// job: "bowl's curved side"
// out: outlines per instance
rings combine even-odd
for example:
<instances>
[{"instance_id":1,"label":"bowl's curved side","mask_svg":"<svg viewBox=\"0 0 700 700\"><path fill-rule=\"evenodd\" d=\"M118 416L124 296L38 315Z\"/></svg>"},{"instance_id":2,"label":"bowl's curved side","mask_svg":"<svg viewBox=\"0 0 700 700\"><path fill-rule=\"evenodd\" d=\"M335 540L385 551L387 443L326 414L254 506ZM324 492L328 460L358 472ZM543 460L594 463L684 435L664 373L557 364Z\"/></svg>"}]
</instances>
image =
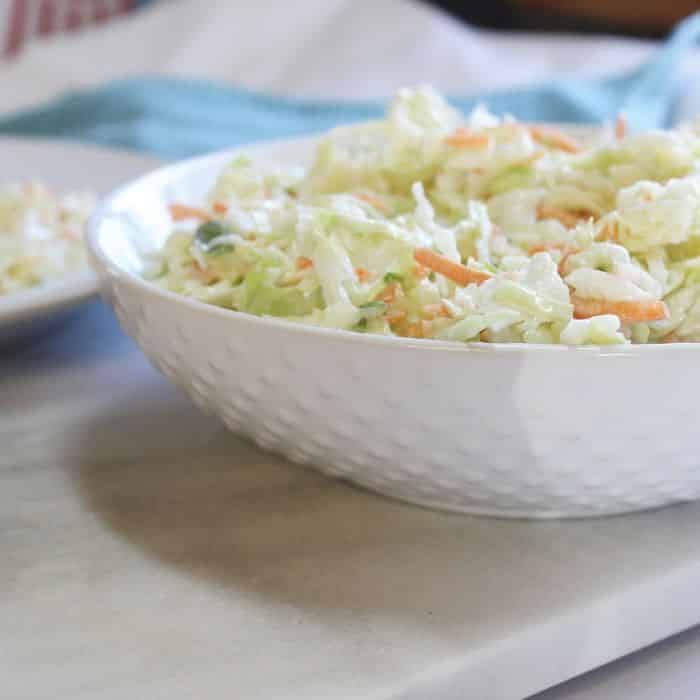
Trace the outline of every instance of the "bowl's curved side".
<instances>
[{"instance_id":1,"label":"bowl's curved side","mask_svg":"<svg viewBox=\"0 0 700 700\"><path fill-rule=\"evenodd\" d=\"M515 517L589 516L637 510L700 497L700 466L694 450L696 403L693 388L700 376L693 352L675 356L673 374L684 379L670 392L661 354L605 357L583 353L491 352L428 352L415 346L348 343L343 336L303 334L285 327L251 322L246 315L212 316L149 290L128 277L103 271L106 294L126 331L133 336L154 365L188 394L201 409L216 414L231 430L253 439L259 446L397 498L452 510ZM653 405L653 412L636 409Z\"/></svg>"}]
</instances>

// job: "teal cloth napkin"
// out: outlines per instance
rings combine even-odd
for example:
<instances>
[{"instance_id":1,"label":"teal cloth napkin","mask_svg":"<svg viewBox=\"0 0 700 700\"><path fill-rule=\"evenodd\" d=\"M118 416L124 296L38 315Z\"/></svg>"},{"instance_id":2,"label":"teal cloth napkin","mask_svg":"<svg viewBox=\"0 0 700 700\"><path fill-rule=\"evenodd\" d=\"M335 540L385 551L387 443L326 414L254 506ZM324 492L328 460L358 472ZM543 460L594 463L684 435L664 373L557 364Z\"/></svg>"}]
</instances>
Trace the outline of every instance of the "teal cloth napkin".
<instances>
[{"instance_id":1,"label":"teal cloth napkin","mask_svg":"<svg viewBox=\"0 0 700 700\"><path fill-rule=\"evenodd\" d=\"M347 102L288 99L265 95L212 82L152 77L139 77L110 83L95 89L69 93L45 105L0 119L0 134L68 139L125 147L152 153L164 158L178 158L226 147L266 139L295 136L322 131L338 124L376 118L382 114L386 103L381 101ZM650 60L634 70L615 77L595 80L559 80L550 83L450 99L457 107L467 111L482 101L495 113L510 113L522 120L582 123L600 123L623 111L635 128L649 128L667 125L672 118L678 92L678 68L684 56L700 37L700 11L680 23L667 41Z\"/></svg>"}]
</instances>

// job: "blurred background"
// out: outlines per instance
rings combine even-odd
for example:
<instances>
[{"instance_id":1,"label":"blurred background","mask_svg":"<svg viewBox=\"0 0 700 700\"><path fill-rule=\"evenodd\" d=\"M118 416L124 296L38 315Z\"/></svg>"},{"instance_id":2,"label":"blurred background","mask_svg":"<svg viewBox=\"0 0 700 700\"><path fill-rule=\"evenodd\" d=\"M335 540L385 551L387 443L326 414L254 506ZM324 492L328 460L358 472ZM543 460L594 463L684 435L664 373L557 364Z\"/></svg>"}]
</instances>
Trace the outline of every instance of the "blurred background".
<instances>
[{"instance_id":1,"label":"blurred background","mask_svg":"<svg viewBox=\"0 0 700 700\"><path fill-rule=\"evenodd\" d=\"M441 0L432 3L462 19L485 27L500 29L523 30L561 31L587 33L606 33L655 38L663 37L678 21L700 8L698 0L667 0L663 2L636 0L498 0L488 1Z\"/></svg>"},{"instance_id":2,"label":"blurred background","mask_svg":"<svg viewBox=\"0 0 700 700\"><path fill-rule=\"evenodd\" d=\"M663 37L675 23L700 8L698 0L667 0L663 2L642 2L634 0L429 0L426 3L439 7L462 21L486 28L510 30L574 32L581 33L610 33L622 35L656 38ZM48 36L59 31L74 32L103 22L153 2L176 3L180 0L1 0L0 5L0 36L4 37L2 44L5 55L16 55L31 38ZM209 2L200 2L202 12L206 13Z\"/></svg>"},{"instance_id":3,"label":"blurred background","mask_svg":"<svg viewBox=\"0 0 700 700\"><path fill-rule=\"evenodd\" d=\"M700 16L684 24L671 43L663 41L681 20L700 8L700 0L631 1L627 0L303 0L293 3L263 0L0 0L0 129L1 133L78 139L150 151L166 157L176 157L236 143L308 133L341 122L372 118L399 87L428 83L469 109L476 99L523 119L599 123L626 111L632 128L663 126L700 117L700 48ZM188 121L187 135L175 143L167 130Z\"/></svg>"}]
</instances>

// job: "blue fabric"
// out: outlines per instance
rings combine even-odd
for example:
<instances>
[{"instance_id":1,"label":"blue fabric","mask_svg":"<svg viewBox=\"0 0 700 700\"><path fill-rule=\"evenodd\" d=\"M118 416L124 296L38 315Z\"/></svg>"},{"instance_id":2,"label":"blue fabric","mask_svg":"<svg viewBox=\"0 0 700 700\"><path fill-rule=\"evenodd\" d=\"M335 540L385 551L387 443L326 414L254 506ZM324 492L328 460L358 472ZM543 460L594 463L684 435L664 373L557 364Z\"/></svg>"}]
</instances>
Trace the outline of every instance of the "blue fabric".
<instances>
[{"instance_id":1,"label":"blue fabric","mask_svg":"<svg viewBox=\"0 0 700 700\"><path fill-rule=\"evenodd\" d=\"M41 107L0 119L0 133L16 135L58 138L121 146L153 153L166 158L177 158L253 141L319 132L338 124L375 118L383 113L385 102L341 102L287 99L264 95L207 81L193 81L154 77L140 77L110 83L96 89L70 93ZM595 80L569 80L452 99L459 108L467 111L482 100L495 113L510 113L523 120L583 123L599 123L624 110L634 128L648 128L667 125L672 118L678 89L677 74L682 58L700 37L700 12L680 24L652 60L621 76Z\"/></svg>"}]
</instances>

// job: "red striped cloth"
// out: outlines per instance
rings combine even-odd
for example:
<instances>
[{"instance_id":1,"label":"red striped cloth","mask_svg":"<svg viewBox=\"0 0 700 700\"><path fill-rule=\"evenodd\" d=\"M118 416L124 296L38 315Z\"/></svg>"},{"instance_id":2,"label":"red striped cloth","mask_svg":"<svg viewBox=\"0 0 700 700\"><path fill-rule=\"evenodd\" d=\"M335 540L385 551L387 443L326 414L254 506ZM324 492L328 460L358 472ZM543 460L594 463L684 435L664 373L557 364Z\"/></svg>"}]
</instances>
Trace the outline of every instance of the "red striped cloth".
<instances>
[{"instance_id":1,"label":"red striped cloth","mask_svg":"<svg viewBox=\"0 0 700 700\"><path fill-rule=\"evenodd\" d=\"M100 23L130 10L137 4L137 0L5 0L6 9L0 3L0 53L8 56L17 54L28 41L37 36L45 36L63 32L76 31L89 25Z\"/></svg>"}]
</instances>

